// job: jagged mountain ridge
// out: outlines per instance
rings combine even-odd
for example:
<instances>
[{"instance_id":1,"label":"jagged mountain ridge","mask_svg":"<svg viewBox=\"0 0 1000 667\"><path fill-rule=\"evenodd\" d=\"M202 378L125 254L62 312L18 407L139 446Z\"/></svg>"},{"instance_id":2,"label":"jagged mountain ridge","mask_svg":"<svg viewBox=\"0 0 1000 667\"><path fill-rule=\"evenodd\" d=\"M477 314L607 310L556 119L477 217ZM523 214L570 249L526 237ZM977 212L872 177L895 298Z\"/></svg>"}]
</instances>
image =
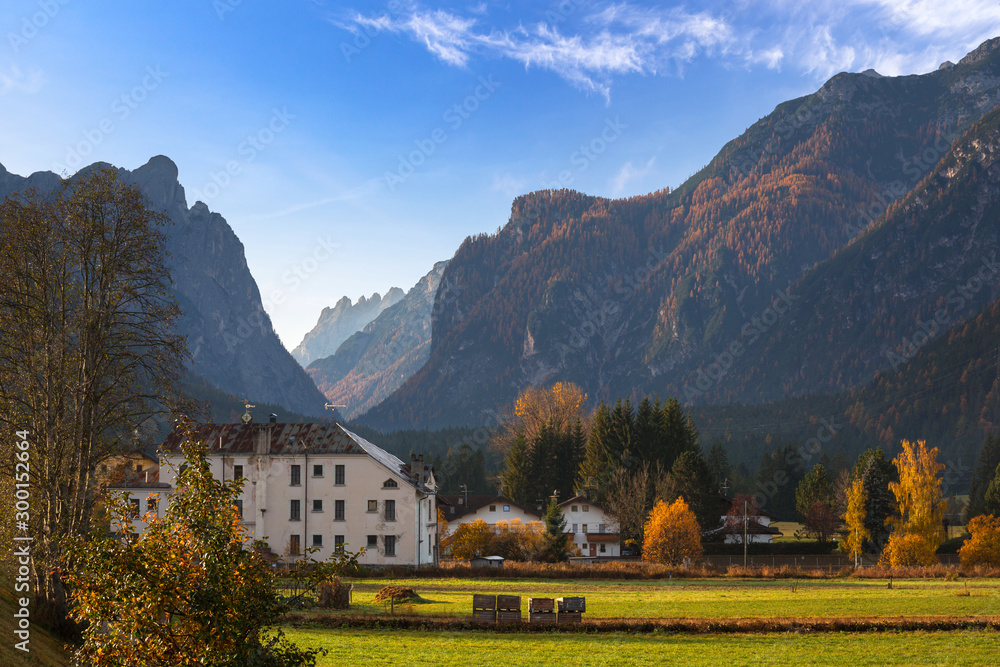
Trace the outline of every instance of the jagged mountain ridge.
<instances>
[{"instance_id":1,"label":"jagged mountain ridge","mask_svg":"<svg viewBox=\"0 0 1000 667\"><path fill-rule=\"evenodd\" d=\"M435 263L431 271L417 282L397 303L386 309L373 321L347 339L333 355L315 361L306 368L317 386L333 404L346 405L341 411L348 419L352 419L378 404L393 392L425 363L429 355L431 334L431 319L436 297L441 292L441 299L455 298L447 284L441 287L441 278L448 261Z\"/></svg>"},{"instance_id":2,"label":"jagged mountain ridge","mask_svg":"<svg viewBox=\"0 0 1000 667\"><path fill-rule=\"evenodd\" d=\"M190 370L225 393L284 406L294 412L316 416L323 415L324 398L304 371L281 344L263 307L257 285L247 266L243 245L225 219L200 202L188 207L175 164L166 156L156 156L134 171L117 169L122 178L139 185L155 209L164 211L173 223L164 230L174 294L182 311L176 331L186 336L191 357ZM38 172L26 178L11 174L0 166L0 197L34 186L43 193L61 186L60 176L50 172ZM111 164L98 163L86 169Z\"/></svg>"},{"instance_id":3,"label":"jagged mountain ridge","mask_svg":"<svg viewBox=\"0 0 1000 667\"><path fill-rule=\"evenodd\" d=\"M460 297L435 309L430 359L426 365L362 421L383 428L487 423L492 410L511 401L521 387L559 380L577 381L594 399L639 393L682 394L726 347L745 338L746 325L780 303L782 292L879 220L882 213L920 181L962 133L1000 102L1000 38L987 42L956 65L927 74L902 77L838 74L812 95L784 103L723 148L705 168L673 192L663 191L624 200L609 200L569 191L541 191L515 199L509 223L499 233L466 239L447 269L444 279L462 288ZM815 380L801 376L776 388L729 377L691 400L760 401L812 390ZM864 366L839 379L841 389L869 380L878 368ZM767 328L752 343L768 336Z\"/></svg>"},{"instance_id":4,"label":"jagged mountain ridge","mask_svg":"<svg viewBox=\"0 0 1000 667\"><path fill-rule=\"evenodd\" d=\"M313 361L333 355L344 341L353 334L360 331L388 308L402 299L405 293L399 287L391 287L383 298L377 291L369 299L362 295L354 305L349 297L344 296L334 306L323 309L314 328L306 333L302 341L291 352L293 356L302 366L306 367Z\"/></svg>"}]
</instances>

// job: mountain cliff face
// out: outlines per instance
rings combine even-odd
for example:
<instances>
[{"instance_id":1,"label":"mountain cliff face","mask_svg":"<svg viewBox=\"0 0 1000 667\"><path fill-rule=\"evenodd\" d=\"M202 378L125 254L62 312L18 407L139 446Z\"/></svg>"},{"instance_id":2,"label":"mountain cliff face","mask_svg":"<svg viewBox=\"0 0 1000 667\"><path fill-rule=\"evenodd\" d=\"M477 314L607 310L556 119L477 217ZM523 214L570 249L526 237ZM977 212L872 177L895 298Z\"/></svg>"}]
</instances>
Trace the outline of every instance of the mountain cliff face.
<instances>
[{"instance_id":1,"label":"mountain cliff face","mask_svg":"<svg viewBox=\"0 0 1000 667\"><path fill-rule=\"evenodd\" d=\"M432 270L412 287L401 300L385 310L372 322L346 340L333 355L314 361L306 370L331 403L348 406L340 411L350 420L380 403L418 370L427 360L430 348L432 314L436 295L442 302L456 297L448 284L441 286L441 279L448 262L444 261L435 264Z\"/></svg>"},{"instance_id":2,"label":"mountain cliff face","mask_svg":"<svg viewBox=\"0 0 1000 667\"><path fill-rule=\"evenodd\" d=\"M360 331L388 308L402 299L404 295L403 289L392 287L383 298L377 291L370 299L362 295L354 305L349 297L342 297L333 308L324 308L315 327L305 335L302 341L292 352L292 356L303 366L308 366L311 361L333 355L344 341L353 334Z\"/></svg>"},{"instance_id":3,"label":"mountain cliff face","mask_svg":"<svg viewBox=\"0 0 1000 667\"><path fill-rule=\"evenodd\" d=\"M118 169L122 178L139 184L155 209L164 211L173 223L165 230L174 294L182 311L176 330L187 337L191 359L190 370L224 392L258 401L276 404L306 415L323 415L324 398L303 370L281 344L262 305L258 288L248 268L242 244L224 218L200 202L188 208L175 164L169 158L158 156L134 171ZM51 172L39 172L27 178L11 175L0 167L0 197L33 186L43 192L59 187L61 179Z\"/></svg>"},{"instance_id":4,"label":"mountain cliff face","mask_svg":"<svg viewBox=\"0 0 1000 667\"><path fill-rule=\"evenodd\" d=\"M839 362L847 370L829 375L833 363L800 369L790 360L790 334L782 334L802 303L803 276L879 226L885 212L923 180L964 132L1000 103L1000 41L989 41L957 64L925 75L884 78L873 73L836 75L814 94L783 104L724 147L711 163L673 192L662 191L626 200L606 200L569 191L541 191L515 199L508 224L499 233L466 239L442 278L460 288L457 299L435 305L429 363L363 420L380 427L485 423L490 410L510 401L523 386L568 379L582 385L593 399L640 393L678 394L689 402L772 399L791 394L856 385L890 363L884 352L898 332L876 327L878 336L839 348L817 338L809 322L798 323L814 359L842 353L860 360ZM877 262L881 271L896 272L901 258ZM863 318L846 303L844 317ZM883 315L900 320L911 315L894 311ZM847 267L840 279L853 280Z\"/></svg>"}]
</instances>

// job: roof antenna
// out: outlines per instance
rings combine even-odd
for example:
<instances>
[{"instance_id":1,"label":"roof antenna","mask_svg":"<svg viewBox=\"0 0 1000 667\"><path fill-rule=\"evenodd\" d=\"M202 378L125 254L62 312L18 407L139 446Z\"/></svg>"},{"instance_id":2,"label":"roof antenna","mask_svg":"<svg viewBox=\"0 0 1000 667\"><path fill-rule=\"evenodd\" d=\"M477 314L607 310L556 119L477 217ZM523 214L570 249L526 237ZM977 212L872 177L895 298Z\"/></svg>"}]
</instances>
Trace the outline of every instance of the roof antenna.
<instances>
[{"instance_id":1,"label":"roof antenna","mask_svg":"<svg viewBox=\"0 0 1000 667\"><path fill-rule=\"evenodd\" d=\"M347 405L340 405L329 403L325 403L325 409L330 409L333 417L333 421L336 422L336 408L347 408Z\"/></svg>"},{"instance_id":2,"label":"roof antenna","mask_svg":"<svg viewBox=\"0 0 1000 667\"><path fill-rule=\"evenodd\" d=\"M253 422L253 418L249 410L257 406L250 404L248 400L244 400L245 406L245 413L242 415L241 420L243 424L248 425Z\"/></svg>"}]
</instances>

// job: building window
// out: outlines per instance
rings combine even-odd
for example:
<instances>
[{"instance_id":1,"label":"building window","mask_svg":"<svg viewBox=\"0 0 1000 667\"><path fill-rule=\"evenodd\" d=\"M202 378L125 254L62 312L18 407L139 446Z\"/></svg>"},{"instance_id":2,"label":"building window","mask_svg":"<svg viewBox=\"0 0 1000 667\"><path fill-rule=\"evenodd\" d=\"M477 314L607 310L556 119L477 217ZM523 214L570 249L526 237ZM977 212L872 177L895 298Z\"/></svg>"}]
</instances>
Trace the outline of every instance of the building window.
<instances>
[{"instance_id":1,"label":"building window","mask_svg":"<svg viewBox=\"0 0 1000 667\"><path fill-rule=\"evenodd\" d=\"M582 507L582 511L585 512L589 512L589 505L583 505Z\"/></svg>"},{"instance_id":2,"label":"building window","mask_svg":"<svg viewBox=\"0 0 1000 667\"><path fill-rule=\"evenodd\" d=\"M334 520L339 521L345 520L345 500L335 500L335 507Z\"/></svg>"},{"instance_id":3,"label":"building window","mask_svg":"<svg viewBox=\"0 0 1000 667\"><path fill-rule=\"evenodd\" d=\"M344 546L345 542L344 535L334 535L334 548L335 552L340 553L344 552Z\"/></svg>"},{"instance_id":4,"label":"building window","mask_svg":"<svg viewBox=\"0 0 1000 667\"><path fill-rule=\"evenodd\" d=\"M582 524L582 533L587 534L588 532L588 524Z\"/></svg>"},{"instance_id":5,"label":"building window","mask_svg":"<svg viewBox=\"0 0 1000 667\"><path fill-rule=\"evenodd\" d=\"M605 533L606 531L606 524L602 524L604 523L600 524L599 525L598 533Z\"/></svg>"},{"instance_id":6,"label":"building window","mask_svg":"<svg viewBox=\"0 0 1000 667\"><path fill-rule=\"evenodd\" d=\"M131 513L131 518L140 518L140 500L136 498L130 499Z\"/></svg>"},{"instance_id":7,"label":"building window","mask_svg":"<svg viewBox=\"0 0 1000 667\"><path fill-rule=\"evenodd\" d=\"M142 464L136 464L136 473L141 473L143 469Z\"/></svg>"},{"instance_id":8,"label":"building window","mask_svg":"<svg viewBox=\"0 0 1000 667\"><path fill-rule=\"evenodd\" d=\"M396 536L392 535L388 535L384 537L385 556L396 556Z\"/></svg>"},{"instance_id":9,"label":"building window","mask_svg":"<svg viewBox=\"0 0 1000 667\"><path fill-rule=\"evenodd\" d=\"M312 547L323 547L323 539L321 534L314 534L312 537Z\"/></svg>"},{"instance_id":10,"label":"building window","mask_svg":"<svg viewBox=\"0 0 1000 667\"><path fill-rule=\"evenodd\" d=\"M301 501L297 499L292 499L294 500L290 500L290 521L297 521L301 520L300 509L300 503Z\"/></svg>"},{"instance_id":11,"label":"building window","mask_svg":"<svg viewBox=\"0 0 1000 667\"><path fill-rule=\"evenodd\" d=\"M383 484L383 488L398 488L398 484L395 480L391 479L387 479Z\"/></svg>"},{"instance_id":12,"label":"building window","mask_svg":"<svg viewBox=\"0 0 1000 667\"><path fill-rule=\"evenodd\" d=\"M505 512L509 512L510 510L510 506L508 505L504 505L503 507L503 511Z\"/></svg>"},{"instance_id":13,"label":"building window","mask_svg":"<svg viewBox=\"0 0 1000 667\"><path fill-rule=\"evenodd\" d=\"M384 516L385 520L389 521L393 521L396 519L395 506L395 500L384 500Z\"/></svg>"},{"instance_id":14,"label":"building window","mask_svg":"<svg viewBox=\"0 0 1000 667\"><path fill-rule=\"evenodd\" d=\"M491 512L495 512L496 510L496 505L490 505L489 507L489 511Z\"/></svg>"},{"instance_id":15,"label":"building window","mask_svg":"<svg viewBox=\"0 0 1000 667\"><path fill-rule=\"evenodd\" d=\"M606 551L606 546L605 544L601 544L599 547L599 552L601 553L605 553Z\"/></svg>"},{"instance_id":16,"label":"building window","mask_svg":"<svg viewBox=\"0 0 1000 667\"><path fill-rule=\"evenodd\" d=\"M378 500L367 500L367 512L378 512Z\"/></svg>"},{"instance_id":17,"label":"building window","mask_svg":"<svg viewBox=\"0 0 1000 667\"><path fill-rule=\"evenodd\" d=\"M337 485L341 485L345 484L345 465L335 465L335 478L334 483Z\"/></svg>"},{"instance_id":18,"label":"building window","mask_svg":"<svg viewBox=\"0 0 1000 667\"><path fill-rule=\"evenodd\" d=\"M574 523L571 527L570 533L576 533L578 528L578 524Z\"/></svg>"},{"instance_id":19,"label":"building window","mask_svg":"<svg viewBox=\"0 0 1000 667\"><path fill-rule=\"evenodd\" d=\"M378 535L367 535L367 548L377 548L378 544Z\"/></svg>"},{"instance_id":20,"label":"building window","mask_svg":"<svg viewBox=\"0 0 1000 667\"><path fill-rule=\"evenodd\" d=\"M578 506L574 505L572 505L571 508L571 512L577 512L578 510Z\"/></svg>"},{"instance_id":21,"label":"building window","mask_svg":"<svg viewBox=\"0 0 1000 667\"><path fill-rule=\"evenodd\" d=\"M301 545L300 540L300 535L294 534L290 536L288 548L289 555L295 556L300 554L300 549Z\"/></svg>"},{"instance_id":22,"label":"building window","mask_svg":"<svg viewBox=\"0 0 1000 667\"><path fill-rule=\"evenodd\" d=\"M235 502L235 508L237 512L240 519L243 520L243 500L238 498Z\"/></svg>"},{"instance_id":23,"label":"building window","mask_svg":"<svg viewBox=\"0 0 1000 667\"><path fill-rule=\"evenodd\" d=\"M313 464L313 477L320 478L324 476L324 466L321 464Z\"/></svg>"},{"instance_id":24,"label":"building window","mask_svg":"<svg viewBox=\"0 0 1000 667\"><path fill-rule=\"evenodd\" d=\"M243 478L243 465L234 465L233 470L233 476L235 480L239 480Z\"/></svg>"},{"instance_id":25,"label":"building window","mask_svg":"<svg viewBox=\"0 0 1000 667\"><path fill-rule=\"evenodd\" d=\"M290 465L290 486L297 486L301 485L301 465Z\"/></svg>"},{"instance_id":26,"label":"building window","mask_svg":"<svg viewBox=\"0 0 1000 667\"><path fill-rule=\"evenodd\" d=\"M147 512L153 512L154 516L158 516L158 497L154 496L147 498Z\"/></svg>"},{"instance_id":27,"label":"building window","mask_svg":"<svg viewBox=\"0 0 1000 667\"><path fill-rule=\"evenodd\" d=\"M312 512L323 512L323 499L314 499L312 502Z\"/></svg>"}]
</instances>

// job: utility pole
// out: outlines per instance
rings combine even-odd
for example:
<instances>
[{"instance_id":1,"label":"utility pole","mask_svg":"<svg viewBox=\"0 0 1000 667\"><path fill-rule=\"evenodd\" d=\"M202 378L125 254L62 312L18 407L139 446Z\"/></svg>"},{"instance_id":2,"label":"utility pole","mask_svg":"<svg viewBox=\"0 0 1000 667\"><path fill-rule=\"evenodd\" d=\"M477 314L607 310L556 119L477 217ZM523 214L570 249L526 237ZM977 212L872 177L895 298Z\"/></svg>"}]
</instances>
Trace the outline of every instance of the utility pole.
<instances>
[{"instance_id":1,"label":"utility pole","mask_svg":"<svg viewBox=\"0 0 1000 667\"><path fill-rule=\"evenodd\" d=\"M748 523L748 513L747 502L748 501L744 500L744 568L748 567L747 566L747 545Z\"/></svg>"}]
</instances>

